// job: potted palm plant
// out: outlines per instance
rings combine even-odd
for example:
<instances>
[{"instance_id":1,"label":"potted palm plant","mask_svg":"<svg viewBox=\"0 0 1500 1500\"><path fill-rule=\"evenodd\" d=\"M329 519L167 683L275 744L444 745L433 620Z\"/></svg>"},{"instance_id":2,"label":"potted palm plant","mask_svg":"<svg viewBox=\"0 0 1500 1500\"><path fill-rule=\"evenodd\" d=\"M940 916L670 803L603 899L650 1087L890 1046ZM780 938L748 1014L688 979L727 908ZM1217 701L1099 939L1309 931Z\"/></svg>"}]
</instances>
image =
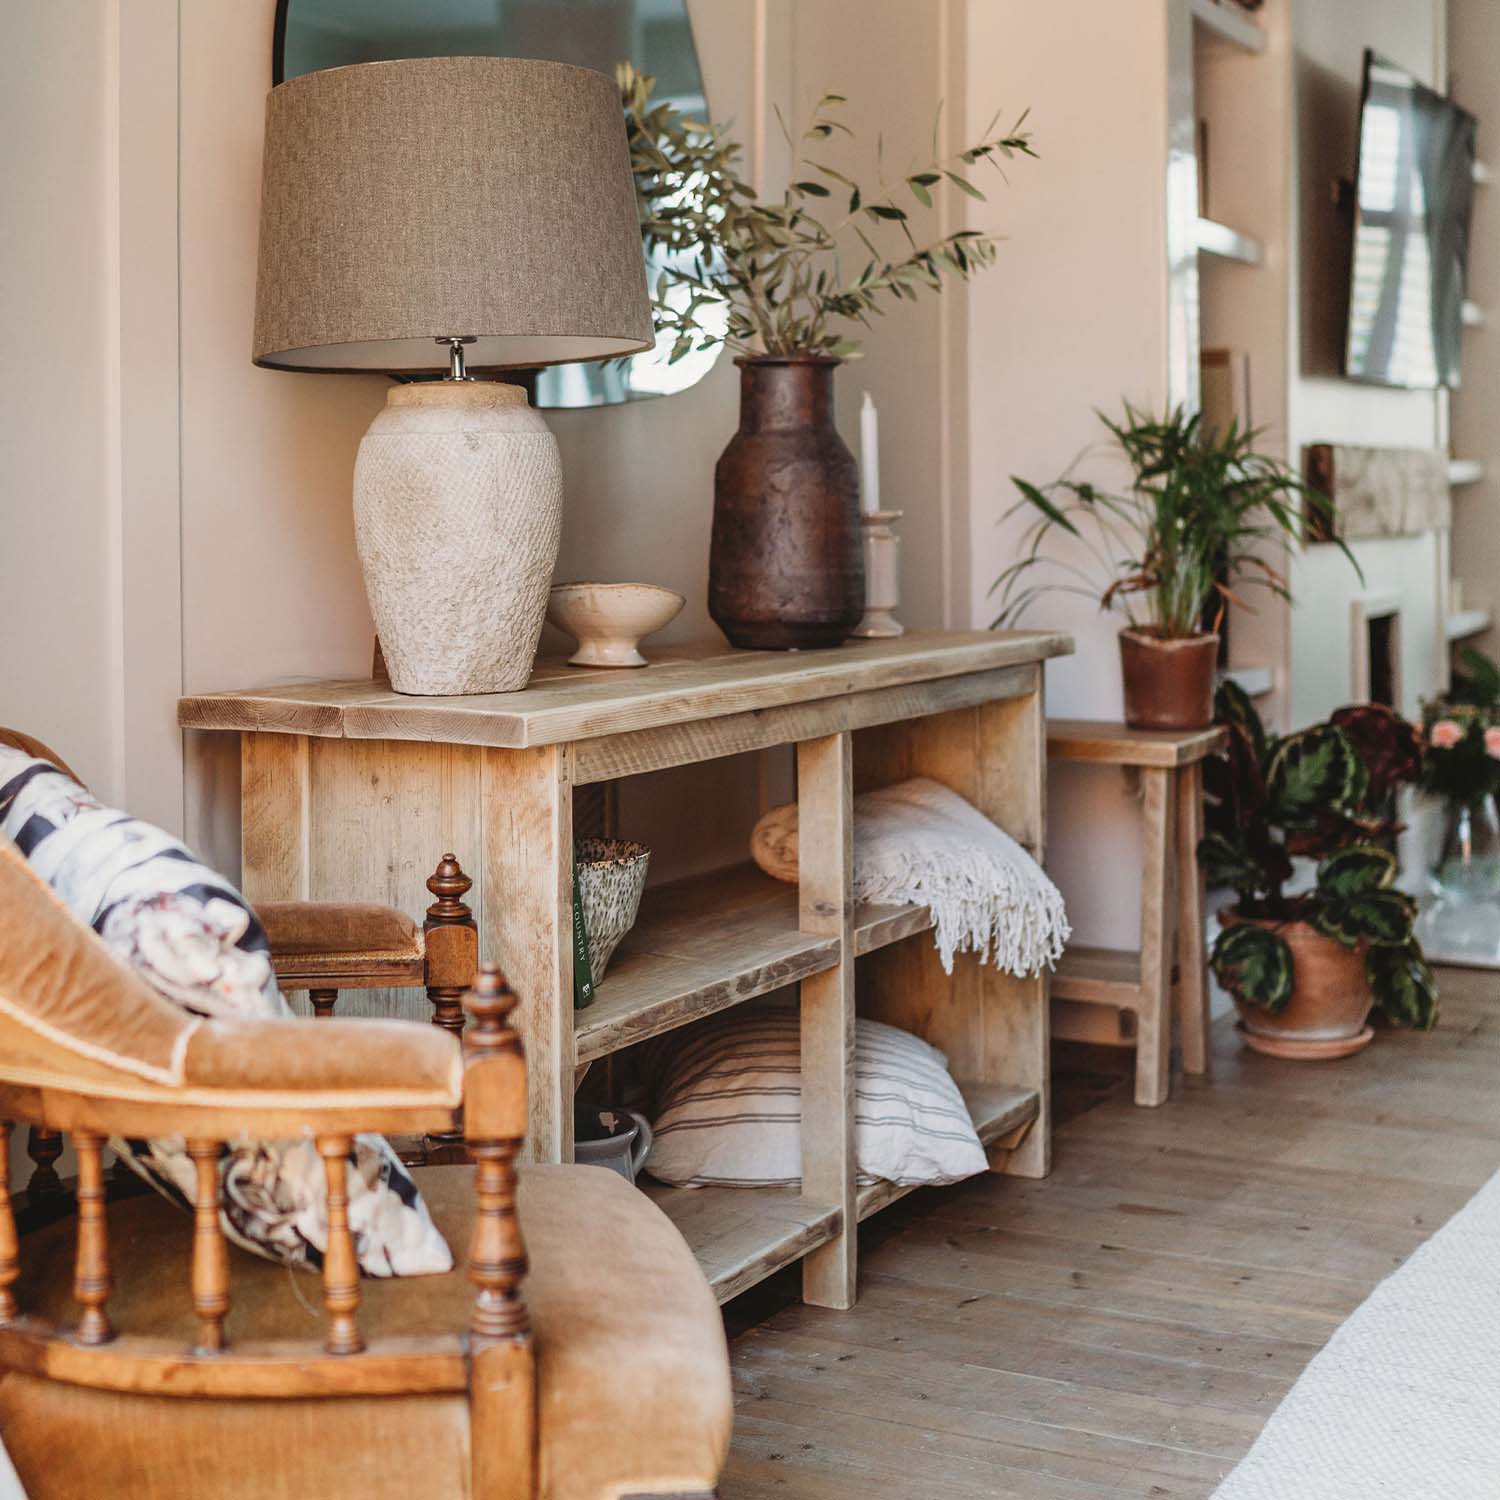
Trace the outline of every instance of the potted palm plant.
<instances>
[{"instance_id":1,"label":"potted palm plant","mask_svg":"<svg viewBox=\"0 0 1500 1500\"><path fill-rule=\"evenodd\" d=\"M1268 734L1248 697L1228 681L1217 692L1218 719L1228 730L1227 749L1205 764L1206 832L1198 851L1209 884L1232 887L1237 894L1209 956L1213 973L1235 1000L1246 1044L1269 1055L1306 1060L1347 1056L1367 1045L1374 1033L1366 1023L1372 1007L1392 1024L1429 1028L1436 1019L1436 985L1414 934L1416 902L1393 887L1397 866L1389 845L1397 829L1392 817L1396 787L1417 780L1423 755L1416 728L1382 705L1340 708L1329 720L1283 737ZM1315 863L1315 879L1311 887L1292 881L1297 857Z\"/></svg>"},{"instance_id":2,"label":"potted palm plant","mask_svg":"<svg viewBox=\"0 0 1500 1500\"><path fill-rule=\"evenodd\" d=\"M994 264L997 237L967 228L921 243L912 226L944 190L984 199L970 169L1033 154L1022 120L997 135L998 115L980 141L950 159L935 159L910 172L863 186L828 158L839 138L852 134L840 117L841 95L825 94L799 138L787 137L795 156L793 180L779 199L762 200L739 174L740 147L721 131L651 101L653 80L622 64L618 72L646 245L666 266L652 290L657 327L675 335L672 358L722 345L733 351L741 371L741 424L717 465L710 567L710 614L736 647L777 649L837 644L849 634L864 612L863 568L856 463L833 425L833 373L862 350L852 331L886 308ZM880 245L898 239L894 254Z\"/></svg>"},{"instance_id":3,"label":"potted palm plant","mask_svg":"<svg viewBox=\"0 0 1500 1500\"><path fill-rule=\"evenodd\" d=\"M1282 544L1299 536L1305 523L1331 535L1332 503L1279 461L1256 451L1261 433L1232 424L1224 431L1206 427L1200 415L1180 406L1157 418L1126 403L1121 421L1098 415L1130 469L1130 484L1121 494L1066 475L1044 488L1013 476L1021 497L1006 515L1028 512L1033 516L1021 542L1021 554L991 586L1001 606L993 627L1017 620L1039 595L1053 589L1097 599L1102 610L1119 609L1127 619L1120 635L1126 723L1146 729L1200 729L1211 723L1220 625L1225 607L1247 583L1288 598L1285 576L1272 560ZM1052 555L1059 532L1074 540L1068 557Z\"/></svg>"}]
</instances>

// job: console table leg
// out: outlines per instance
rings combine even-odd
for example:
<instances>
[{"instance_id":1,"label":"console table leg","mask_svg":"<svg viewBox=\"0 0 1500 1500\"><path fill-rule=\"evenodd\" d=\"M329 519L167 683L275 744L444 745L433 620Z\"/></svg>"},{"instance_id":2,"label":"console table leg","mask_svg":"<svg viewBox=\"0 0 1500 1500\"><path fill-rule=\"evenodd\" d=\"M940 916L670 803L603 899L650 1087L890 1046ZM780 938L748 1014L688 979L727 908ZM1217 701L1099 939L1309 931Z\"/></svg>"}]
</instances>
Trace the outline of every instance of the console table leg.
<instances>
[{"instance_id":1,"label":"console table leg","mask_svg":"<svg viewBox=\"0 0 1500 1500\"><path fill-rule=\"evenodd\" d=\"M839 1204L843 1218L840 1235L808 1255L803 1262L803 1297L810 1304L839 1309L851 1308L856 1297L857 1221L854 1139L854 1081L855 966L852 924L852 759L850 734L845 732L800 743L797 748L799 823L799 926L805 931L841 936L843 957L835 967L801 981L802 1143L802 1193L810 1202Z\"/></svg>"},{"instance_id":2,"label":"console table leg","mask_svg":"<svg viewBox=\"0 0 1500 1500\"><path fill-rule=\"evenodd\" d=\"M1138 1022L1135 1100L1138 1105L1155 1106L1166 1101L1169 1092L1172 1021L1172 961L1171 938L1175 915L1173 896L1173 862L1175 857L1176 793L1173 770L1144 767L1141 772L1144 792L1142 905L1141 928L1141 989Z\"/></svg>"},{"instance_id":3,"label":"console table leg","mask_svg":"<svg viewBox=\"0 0 1500 1500\"><path fill-rule=\"evenodd\" d=\"M1197 860L1197 847L1203 836L1202 763L1197 761L1176 771L1177 819L1177 899L1178 903L1177 958L1177 1008L1181 1029L1184 1072L1202 1076L1210 1072L1209 1043L1210 1016L1206 968L1204 921L1205 896L1204 881Z\"/></svg>"},{"instance_id":4,"label":"console table leg","mask_svg":"<svg viewBox=\"0 0 1500 1500\"><path fill-rule=\"evenodd\" d=\"M480 957L498 964L519 1000L512 1018L526 1051L530 1114L524 1158L545 1163L573 1160L574 1024L572 981L572 816L571 749L553 744L530 749L485 749L482 772L483 888L488 894L481 907Z\"/></svg>"}]
</instances>

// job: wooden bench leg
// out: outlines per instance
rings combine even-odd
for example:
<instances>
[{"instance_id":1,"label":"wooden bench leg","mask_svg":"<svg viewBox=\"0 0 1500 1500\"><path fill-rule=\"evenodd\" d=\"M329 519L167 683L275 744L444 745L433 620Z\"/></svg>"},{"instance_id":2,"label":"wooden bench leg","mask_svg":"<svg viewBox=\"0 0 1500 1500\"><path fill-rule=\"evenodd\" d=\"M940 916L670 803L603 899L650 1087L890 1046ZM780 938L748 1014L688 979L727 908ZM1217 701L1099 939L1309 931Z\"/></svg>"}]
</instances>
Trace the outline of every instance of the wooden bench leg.
<instances>
[{"instance_id":1,"label":"wooden bench leg","mask_svg":"<svg viewBox=\"0 0 1500 1500\"><path fill-rule=\"evenodd\" d=\"M1135 1099L1137 1105L1158 1106L1168 1099L1172 1024L1172 931L1175 915L1172 885L1175 854L1176 794L1173 770L1143 767L1142 776L1144 795L1141 942L1141 994L1138 1024Z\"/></svg>"},{"instance_id":2,"label":"wooden bench leg","mask_svg":"<svg viewBox=\"0 0 1500 1500\"><path fill-rule=\"evenodd\" d=\"M1203 835L1202 765L1195 763L1176 770L1177 830L1177 1009L1181 1030L1184 1072L1204 1076L1210 1071L1209 1042L1210 1021L1204 933L1205 886L1197 861L1197 846Z\"/></svg>"}]
</instances>

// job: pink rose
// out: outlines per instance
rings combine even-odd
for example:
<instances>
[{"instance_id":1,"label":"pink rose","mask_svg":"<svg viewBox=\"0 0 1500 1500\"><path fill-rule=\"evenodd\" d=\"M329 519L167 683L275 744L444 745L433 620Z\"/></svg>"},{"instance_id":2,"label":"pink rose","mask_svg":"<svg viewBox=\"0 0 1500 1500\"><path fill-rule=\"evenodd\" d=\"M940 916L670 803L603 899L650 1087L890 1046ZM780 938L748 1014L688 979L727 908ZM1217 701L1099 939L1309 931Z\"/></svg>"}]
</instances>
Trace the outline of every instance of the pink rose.
<instances>
[{"instance_id":1,"label":"pink rose","mask_svg":"<svg viewBox=\"0 0 1500 1500\"><path fill-rule=\"evenodd\" d=\"M1434 723L1430 732L1430 743L1433 748L1441 750L1452 749L1462 741L1464 734L1462 726L1453 719L1443 719Z\"/></svg>"},{"instance_id":2,"label":"pink rose","mask_svg":"<svg viewBox=\"0 0 1500 1500\"><path fill-rule=\"evenodd\" d=\"M1500 759L1500 726L1492 726L1486 729L1484 737L1484 746L1486 754L1491 758Z\"/></svg>"}]
</instances>

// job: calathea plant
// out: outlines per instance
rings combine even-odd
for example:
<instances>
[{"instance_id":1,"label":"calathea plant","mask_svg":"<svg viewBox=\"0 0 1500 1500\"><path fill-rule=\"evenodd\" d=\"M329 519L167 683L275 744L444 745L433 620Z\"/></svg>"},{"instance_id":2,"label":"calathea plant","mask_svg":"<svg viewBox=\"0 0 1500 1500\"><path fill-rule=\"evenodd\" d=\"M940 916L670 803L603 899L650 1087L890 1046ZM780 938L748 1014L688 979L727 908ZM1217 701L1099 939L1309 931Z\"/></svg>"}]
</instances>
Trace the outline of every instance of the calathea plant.
<instances>
[{"instance_id":1,"label":"calathea plant","mask_svg":"<svg viewBox=\"0 0 1500 1500\"><path fill-rule=\"evenodd\" d=\"M1422 763L1421 739L1413 726L1382 705L1360 705L1340 709L1327 721L1282 737L1268 734L1247 695L1228 681L1217 692L1217 720L1228 728L1228 749L1205 765L1206 833L1198 851L1209 884L1233 887L1238 900L1210 955L1217 980L1241 1002L1278 1014L1290 1001L1297 979L1291 947L1278 929L1299 921L1347 950L1363 949L1374 1008L1392 1023L1428 1029L1436 1019L1435 982L1414 935L1415 901L1393 887L1398 865L1390 846L1397 829L1392 817L1396 787L1416 780ZM1316 881L1310 889L1287 890L1297 857L1315 861Z\"/></svg>"}]
</instances>

